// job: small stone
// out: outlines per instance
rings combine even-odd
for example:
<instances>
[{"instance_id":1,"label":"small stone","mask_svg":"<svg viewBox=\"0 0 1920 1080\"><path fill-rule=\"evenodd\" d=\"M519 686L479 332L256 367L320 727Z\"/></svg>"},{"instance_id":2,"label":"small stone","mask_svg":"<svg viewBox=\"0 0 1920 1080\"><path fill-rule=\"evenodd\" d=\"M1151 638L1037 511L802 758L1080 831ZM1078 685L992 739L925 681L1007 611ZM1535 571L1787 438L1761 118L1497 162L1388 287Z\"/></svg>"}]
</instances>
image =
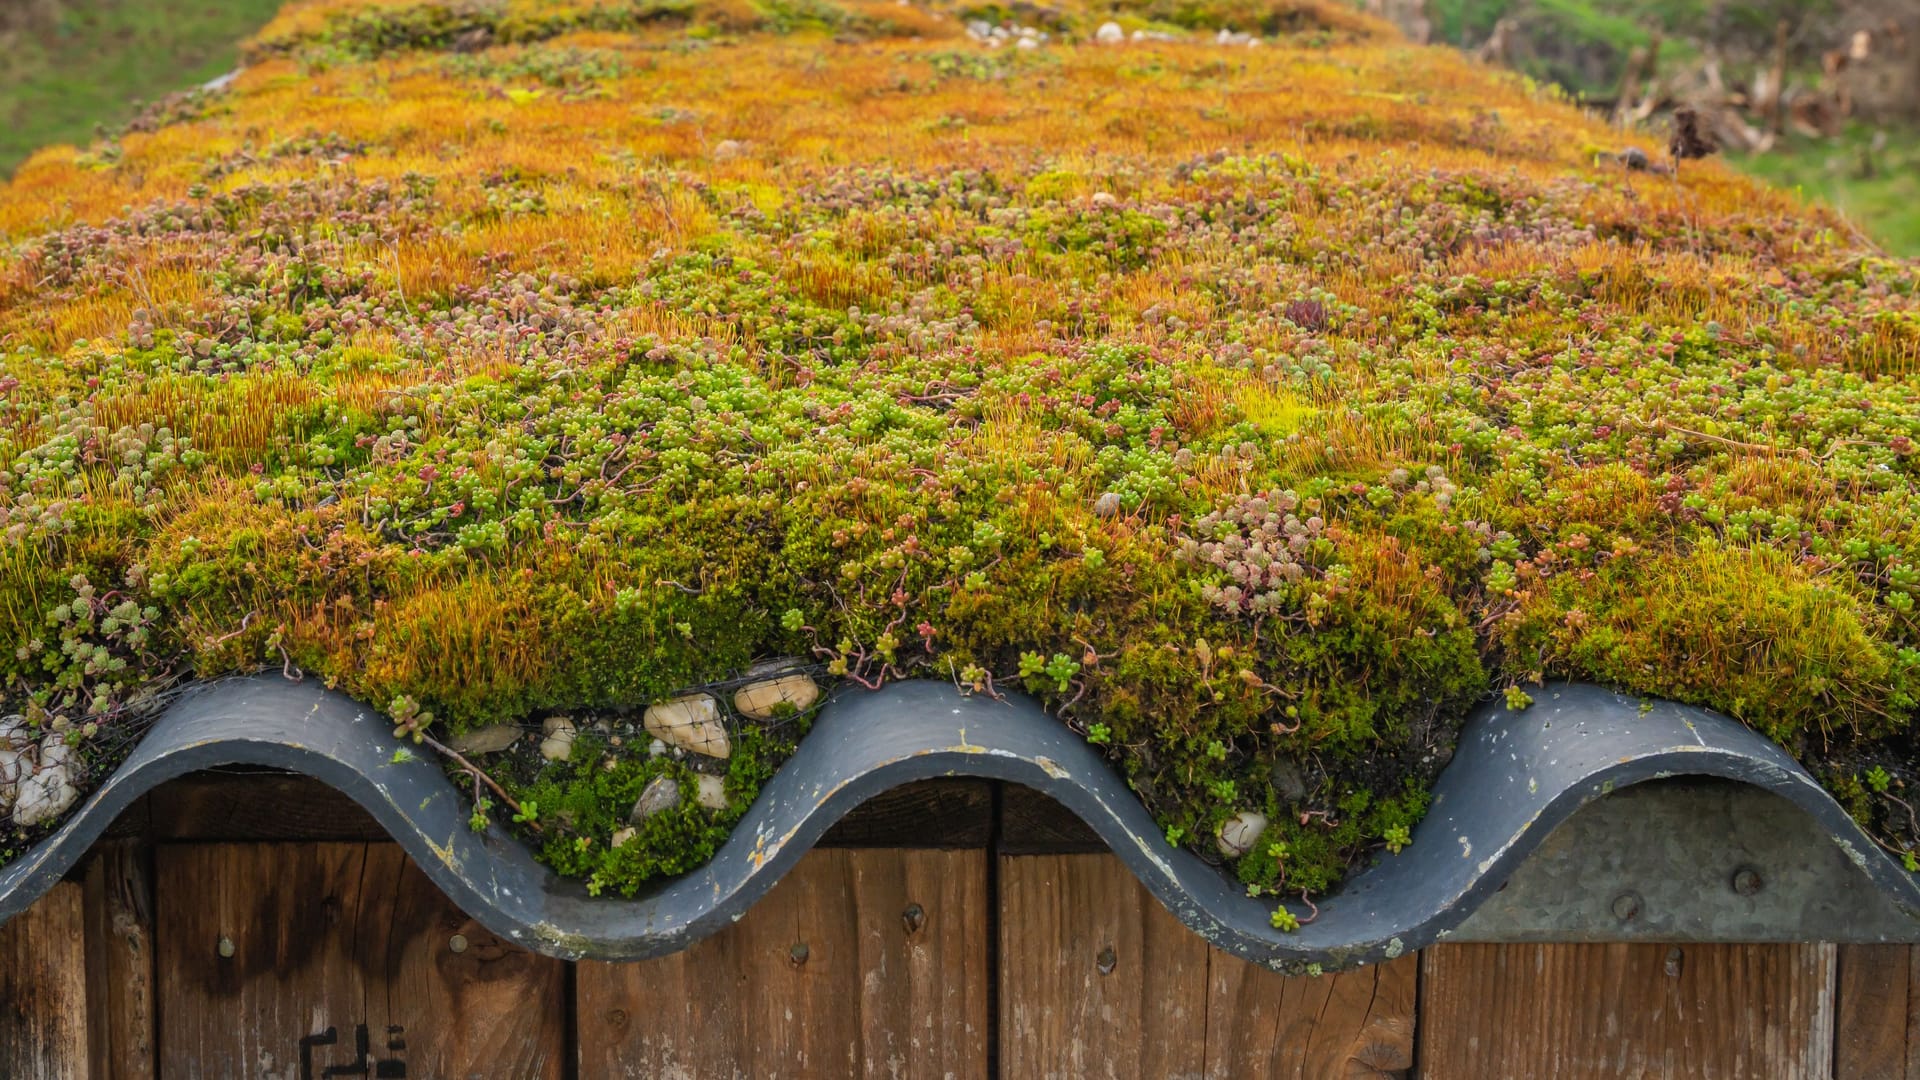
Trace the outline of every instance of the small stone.
<instances>
[{"instance_id":1,"label":"small stone","mask_svg":"<svg viewBox=\"0 0 1920 1080\"><path fill-rule=\"evenodd\" d=\"M630 827L622 827L612 834L610 842L611 846L616 849L622 846L637 835L637 829Z\"/></svg>"},{"instance_id":2,"label":"small stone","mask_svg":"<svg viewBox=\"0 0 1920 1080\"><path fill-rule=\"evenodd\" d=\"M485 755L500 752L511 746L524 733L516 724L498 724L467 731L451 738L447 745L457 753L469 756Z\"/></svg>"},{"instance_id":3,"label":"small stone","mask_svg":"<svg viewBox=\"0 0 1920 1080\"><path fill-rule=\"evenodd\" d=\"M542 757L550 761L564 761L569 760L577 730L570 721L562 717L552 717L543 724L543 730L547 733L539 748Z\"/></svg>"},{"instance_id":4,"label":"small stone","mask_svg":"<svg viewBox=\"0 0 1920 1080\"><path fill-rule=\"evenodd\" d=\"M725 810L728 805L724 778L716 775L703 774L698 777L696 800L700 806L715 810Z\"/></svg>"},{"instance_id":5,"label":"small stone","mask_svg":"<svg viewBox=\"0 0 1920 1080\"><path fill-rule=\"evenodd\" d=\"M1025 50L1038 48L1038 42L1029 37L1020 37L1016 43L1017 48Z\"/></svg>"},{"instance_id":6,"label":"small stone","mask_svg":"<svg viewBox=\"0 0 1920 1080\"><path fill-rule=\"evenodd\" d=\"M738 689L732 701L737 712L751 719L764 721L775 719L778 714L775 710L784 703L792 705L794 712L803 712L814 704L820 696L820 689L812 679L802 674L793 674L752 683Z\"/></svg>"},{"instance_id":7,"label":"small stone","mask_svg":"<svg viewBox=\"0 0 1920 1080\"><path fill-rule=\"evenodd\" d=\"M718 703L709 694L694 694L651 706L644 713L644 727L651 734L672 746L718 759L729 758L731 750L729 738L720 720Z\"/></svg>"},{"instance_id":8,"label":"small stone","mask_svg":"<svg viewBox=\"0 0 1920 1080\"><path fill-rule=\"evenodd\" d=\"M1095 36L1096 42L1105 45L1118 44L1124 41L1125 37L1124 31L1117 23L1109 21L1101 25L1097 30Z\"/></svg>"},{"instance_id":9,"label":"small stone","mask_svg":"<svg viewBox=\"0 0 1920 1080\"><path fill-rule=\"evenodd\" d=\"M1114 517L1121 511L1121 498L1117 493L1107 492L1098 497L1094 505L1094 513L1098 516L1104 518Z\"/></svg>"},{"instance_id":10,"label":"small stone","mask_svg":"<svg viewBox=\"0 0 1920 1080\"><path fill-rule=\"evenodd\" d=\"M648 784L634 805L629 816L629 823L636 825L655 815L676 807L680 801L679 784L668 776L657 777Z\"/></svg>"},{"instance_id":11,"label":"small stone","mask_svg":"<svg viewBox=\"0 0 1920 1080\"><path fill-rule=\"evenodd\" d=\"M31 773L32 769L29 755L23 750L0 749L0 788L9 787L18 783Z\"/></svg>"},{"instance_id":12,"label":"small stone","mask_svg":"<svg viewBox=\"0 0 1920 1080\"><path fill-rule=\"evenodd\" d=\"M17 793L19 780L24 777L26 770L24 759L18 751L0 750L0 821L5 820L11 813Z\"/></svg>"},{"instance_id":13,"label":"small stone","mask_svg":"<svg viewBox=\"0 0 1920 1080\"><path fill-rule=\"evenodd\" d=\"M54 819L67 810L78 799L78 790L72 785L67 758L71 750L51 735L47 745L43 745L41 765L35 773L18 784L13 806L13 819L16 826L26 827Z\"/></svg>"},{"instance_id":14,"label":"small stone","mask_svg":"<svg viewBox=\"0 0 1920 1080\"><path fill-rule=\"evenodd\" d=\"M739 157L745 153L746 147L742 142L728 138L715 145L712 152L713 159L717 162L729 161Z\"/></svg>"},{"instance_id":15,"label":"small stone","mask_svg":"<svg viewBox=\"0 0 1920 1080\"><path fill-rule=\"evenodd\" d=\"M667 752L667 747L664 741L654 737L650 742L648 748L648 753L650 757L657 758L663 755Z\"/></svg>"},{"instance_id":16,"label":"small stone","mask_svg":"<svg viewBox=\"0 0 1920 1080\"><path fill-rule=\"evenodd\" d=\"M73 749L61 735L49 735L41 744L39 758L39 768L43 770L54 767L67 767L73 755Z\"/></svg>"},{"instance_id":17,"label":"small stone","mask_svg":"<svg viewBox=\"0 0 1920 1080\"><path fill-rule=\"evenodd\" d=\"M1218 847L1222 854L1233 859L1244 856L1252 850L1258 838L1268 825L1268 819L1262 814L1251 810L1239 813L1222 824L1218 837Z\"/></svg>"},{"instance_id":18,"label":"small stone","mask_svg":"<svg viewBox=\"0 0 1920 1080\"><path fill-rule=\"evenodd\" d=\"M1116 205L1119 201L1117 197L1111 193L1102 191L1092 195L1090 200L1093 205L1098 206L1109 206Z\"/></svg>"}]
</instances>

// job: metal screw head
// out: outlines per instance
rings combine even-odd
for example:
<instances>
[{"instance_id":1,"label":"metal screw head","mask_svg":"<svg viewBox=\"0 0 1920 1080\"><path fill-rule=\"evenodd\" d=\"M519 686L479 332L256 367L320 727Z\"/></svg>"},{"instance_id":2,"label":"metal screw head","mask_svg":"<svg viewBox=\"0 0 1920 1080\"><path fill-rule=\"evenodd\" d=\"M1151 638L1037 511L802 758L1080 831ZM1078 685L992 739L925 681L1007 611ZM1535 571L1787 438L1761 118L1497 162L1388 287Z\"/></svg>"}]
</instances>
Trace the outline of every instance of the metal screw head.
<instances>
[{"instance_id":1,"label":"metal screw head","mask_svg":"<svg viewBox=\"0 0 1920 1080\"><path fill-rule=\"evenodd\" d=\"M791 963L797 967L805 964L810 956L810 949L806 943L796 943L790 947L789 956Z\"/></svg>"},{"instance_id":2,"label":"metal screw head","mask_svg":"<svg viewBox=\"0 0 1920 1080\"><path fill-rule=\"evenodd\" d=\"M1679 946L1669 947L1665 960L1664 971L1670 977L1677 977L1681 975L1683 956L1683 951Z\"/></svg>"},{"instance_id":3,"label":"metal screw head","mask_svg":"<svg viewBox=\"0 0 1920 1080\"><path fill-rule=\"evenodd\" d=\"M1637 893L1630 890L1621 893L1612 900L1611 911L1620 922L1629 922L1635 919L1641 913L1642 903L1641 899Z\"/></svg>"},{"instance_id":4,"label":"metal screw head","mask_svg":"<svg viewBox=\"0 0 1920 1080\"><path fill-rule=\"evenodd\" d=\"M1764 882L1757 870L1751 867L1740 867L1734 874L1731 880L1731 887L1736 894L1743 896L1752 896L1756 894L1762 889Z\"/></svg>"},{"instance_id":5,"label":"metal screw head","mask_svg":"<svg viewBox=\"0 0 1920 1080\"><path fill-rule=\"evenodd\" d=\"M462 934L455 934L450 938L448 946L451 952L457 954L464 953L467 949L469 945L467 938Z\"/></svg>"},{"instance_id":6,"label":"metal screw head","mask_svg":"<svg viewBox=\"0 0 1920 1080\"><path fill-rule=\"evenodd\" d=\"M924 927L926 919L925 910L917 903L910 903L902 912L902 922L906 933L910 935L915 934Z\"/></svg>"},{"instance_id":7,"label":"metal screw head","mask_svg":"<svg viewBox=\"0 0 1920 1080\"><path fill-rule=\"evenodd\" d=\"M235 944L230 937L223 935L217 941L217 954L224 959L234 957L236 950Z\"/></svg>"},{"instance_id":8,"label":"metal screw head","mask_svg":"<svg viewBox=\"0 0 1920 1080\"><path fill-rule=\"evenodd\" d=\"M1113 947L1110 945L1103 948L1097 956L1096 961L1097 969L1101 975L1108 975L1112 973L1117 965L1117 956Z\"/></svg>"}]
</instances>

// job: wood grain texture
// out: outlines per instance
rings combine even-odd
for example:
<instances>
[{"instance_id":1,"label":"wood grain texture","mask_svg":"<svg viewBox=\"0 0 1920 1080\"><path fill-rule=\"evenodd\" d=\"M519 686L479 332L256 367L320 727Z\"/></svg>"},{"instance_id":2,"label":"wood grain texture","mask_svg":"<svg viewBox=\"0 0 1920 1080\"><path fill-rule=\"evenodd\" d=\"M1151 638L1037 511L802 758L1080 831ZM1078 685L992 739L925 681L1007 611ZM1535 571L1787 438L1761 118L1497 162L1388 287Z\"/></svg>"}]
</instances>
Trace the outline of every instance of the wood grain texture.
<instances>
[{"instance_id":1,"label":"wood grain texture","mask_svg":"<svg viewBox=\"0 0 1920 1080\"><path fill-rule=\"evenodd\" d=\"M599 1077L980 1077L988 1072L988 1004L986 854L980 850L827 849L811 852L737 924L678 954L639 963L580 963L576 972L580 1075Z\"/></svg>"},{"instance_id":2,"label":"wood grain texture","mask_svg":"<svg viewBox=\"0 0 1920 1080\"><path fill-rule=\"evenodd\" d=\"M1206 1076L1223 1080L1245 1077L1338 1078L1403 1077L1413 1067L1419 957L1410 954L1386 963L1314 978L1288 978L1216 950L1211 950L1207 1021Z\"/></svg>"},{"instance_id":3,"label":"wood grain texture","mask_svg":"<svg viewBox=\"0 0 1920 1080\"><path fill-rule=\"evenodd\" d=\"M567 966L562 962L535 954L493 934L454 906L394 844L370 845L368 880L394 882L396 887L373 895L368 923L385 926L384 949L363 959L363 965L386 974L370 991L369 1012L377 1029L401 1030L410 1076L465 1078L561 1076L564 1065Z\"/></svg>"},{"instance_id":4,"label":"wood grain texture","mask_svg":"<svg viewBox=\"0 0 1920 1080\"><path fill-rule=\"evenodd\" d=\"M1834 1068L1835 1080L1920 1080L1920 948L1903 945L1844 945L1839 949Z\"/></svg>"},{"instance_id":5,"label":"wood grain texture","mask_svg":"<svg viewBox=\"0 0 1920 1080\"><path fill-rule=\"evenodd\" d=\"M1220 1078L1384 1076L1401 1074L1412 1065L1416 971L1413 956L1388 965L1320 978L1287 978L1215 950L1166 911L1113 856L1096 854L1005 856L1001 862L1001 1063L1008 1078L1175 1076Z\"/></svg>"},{"instance_id":6,"label":"wood grain texture","mask_svg":"<svg viewBox=\"0 0 1920 1080\"><path fill-rule=\"evenodd\" d=\"M0 928L0 1076L12 1080L84 1080L90 1076L85 1026L87 1015L86 959L83 946L85 920L83 890L78 883L61 882L32 906Z\"/></svg>"},{"instance_id":7,"label":"wood grain texture","mask_svg":"<svg viewBox=\"0 0 1920 1080\"><path fill-rule=\"evenodd\" d=\"M392 839L375 819L349 797L320 781L301 775L255 769L243 772L204 771L161 784L146 796L149 834L153 840L237 841L352 840L380 842Z\"/></svg>"},{"instance_id":8,"label":"wood grain texture","mask_svg":"<svg viewBox=\"0 0 1920 1080\"><path fill-rule=\"evenodd\" d=\"M454 953L450 938L467 923L392 844L306 843L161 845L155 857L160 1073L167 1077L474 1076L558 1077L564 1054L562 964L507 947L481 931L468 938L464 952ZM231 957L221 956L223 939L231 943Z\"/></svg>"},{"instance_id":9,"label":"wood grain texture","mask_svg":"<svg viewBox=\"0 0 1920 1080\"><path fill-rule=\"evenodd\" d=\"M1425 951L1419 1058L1422 1080L1502 1076L1743 1078L1787 1080L1828 1076L1834 1059L1835 945L1472 944L1435 946Z\"/></svg>"},{"instance_id":10,"label":"wood grain texture","mask_svg":"<svg viewBox=\"0 0 1920 1080\"><path fill-rule=\"evenodd\" d=\"M984 847L991 840L994 826L993 781L966 778L937 778L905 784L878 794L854 809L827 831L818 847Z\"/></svg>"},{"instance_id":11,"label":"wood grain texture","mask_svg":"<svg viewBox=\"0 0 1920 1080\"><path fill-rule=\"evenodd\" d=\"M98 843L86 863L84 882L86 976L89 990L87 1025L90 1058L96 1075L131 1080L153 1077L155 1057L154 1022L156 1008L152 893L148 851L138 840L116 839Z\"/></svg>"},{"instance_id":12,"label":"wood grain texture","mask_svg":"<svg viewBox=\"0 0 1920 1080\"><path fill-rule=\"evenodd\" d=\"M1109 848L1094 830L1071 811L1048 795L1020 784L1007 783L1002 785L1001 800L999 852L1008 855L1023 854L1103 853Z\"/></svg>"}]
</instances>

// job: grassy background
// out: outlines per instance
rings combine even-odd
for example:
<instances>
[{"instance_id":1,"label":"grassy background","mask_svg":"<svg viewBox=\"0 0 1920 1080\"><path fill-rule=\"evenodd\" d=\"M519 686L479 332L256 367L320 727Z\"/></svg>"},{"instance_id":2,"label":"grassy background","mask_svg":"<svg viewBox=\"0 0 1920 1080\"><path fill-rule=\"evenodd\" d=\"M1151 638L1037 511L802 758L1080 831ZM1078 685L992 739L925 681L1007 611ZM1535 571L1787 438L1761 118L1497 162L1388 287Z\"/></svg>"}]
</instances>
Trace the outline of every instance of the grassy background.
<instances>
[{"instance_id":1,"label":"grassy background","mask_svg":"<svg viewBox=\"0 0 1920 1080\"><path fill-rule=\"evenodd\" d=\"M219 76L237 63L237 42L263 25L282 3L274 0L0 0L0 166L2 177L43 144L89 142L97 126L120 124L133 115L136 100L151 100ZM1591 71L1623 60L1658 27L1668 36L1662 58L1677 63L1694 51L1687 38L1715 30L1710 0L1432 0L1435 41L1470 46L1484 39L1499 19L1513 15L1542 25L1535 35L1557 41L1559 58L1536 57L1528 74L1587 95L1610 94L1615 76L1595 80ZM1867 169L1862 158L1875 133L1858 128L1837 141L1793 139L1779 152L1734 158L1748 171L1836 206L1892 252L1920 256L1920 135L1897 131ZM1776 18L1827 6L1832 0L1744 0L1721 9L1718 31L1766 39ZM1586 58L1584 65L1558 62L1568 56Z\"/></svg>"},{"instance_id":2,"label":"grassy background","mask_svg":"<svg viewBox=\"0 0 1920 1080\"><path fill-rule=\"evenodd\" d=\"M1718 6L1709 0L1429 0L1434 42L1472 48L1487 39L1499 19L1514 18L1543 51L1513 57L1515 65L1532 78L1559 84L1580 97L1609 100L1618 89L1620 74L1633 50L1645 47L1656 29L1664 36L1659 58L1664 71L1698 58L1701 41L1719 41L1735 55L1761 55L1770 49L1775 22L1784 18L1794 25L1830 16L1844 0L1731 0ZM1789 136L1767 154L1729 154L1730 162L1777 185L1832 205L1891 254L1920 257L1920 131L1896 128L1885 129L1883 149L1872 151L1877 129L1858 123L1833 140ZM1795 59L1801 78L1811 80L1817 73L1817 60L1804 45ZM1726 75L1739 79L1741 64L1729 59Z\"/></svg>"},{"instance_id":3,"label":"grassy background","mask_svg":"<svg viewBox=\"0 0 1920 1080\"><path fill-rule=\"evenodd\" d=\"M1790 136L1774 153L1733 156L1733 163L1779 186L1821 200L1838 209L1889 252L1920 257L1920 137L1911 132L1888 136L1882 149L1873 150L1875 129L1855 124L1840 139L1828 140Z\"/></svg>"},{"instance_id":4,"label":"grassy background","mask_svg":"<svg viewBox=\"0 0 1920 1080\"><path fill-rule=\"evenodd\" d=\"M133 115L135 99L150 100L206 81L232 69L237 61L237 43L263 25L282 3L277 0L0 0L0 44L0 176L9 173L36 148L53 143L87 143L97 124L119 124Z\"/></svg>"}]
</instances>

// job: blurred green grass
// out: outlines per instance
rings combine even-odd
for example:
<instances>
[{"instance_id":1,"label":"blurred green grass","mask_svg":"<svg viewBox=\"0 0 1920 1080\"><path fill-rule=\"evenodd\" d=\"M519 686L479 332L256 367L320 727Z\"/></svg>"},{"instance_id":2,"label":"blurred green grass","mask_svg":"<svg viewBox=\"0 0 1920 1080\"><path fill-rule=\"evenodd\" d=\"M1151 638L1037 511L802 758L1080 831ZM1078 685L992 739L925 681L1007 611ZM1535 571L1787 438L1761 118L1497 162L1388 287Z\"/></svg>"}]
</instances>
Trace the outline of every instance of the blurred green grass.
<instances>
[{"instance_id":1,"label":"blurred green grass","mask_svg":"<svg viewBox=\"0 0 1920 1080\"><path fill-rule=\"evenodd\" d=\"M136 100L150 100L205 82L236 66L239 42L265 24L283 0L26 0L11 18L24 21L0 57L0 176L8 175L38 147L57 143L88 144L98 124L119 125L134 115Z\"/></svg>"},{"instance_id":2,"label":"blurred green grass","mask_svg":"<svg viewBox=\"0 0 1920 1080\"><path fill-rule=\"evenodd\" d=\"M25 12L25 25L9 36L0 34L0 177L4 177L39 147L57 143L88 144L98 125L115 126L134 116L136 104L203 83L235 67L240 41L263 25L282 4L279 0L2 0ZM1770 154L1733 155L1731 160L1750 173L1834 206L1892 253L1920 257L1920 132L1892 132L1884 149L1871 153L1874 132L1858 126L1836 141L1791 137ZM1680 36L1701 28L1711 8L1707 0L1434 0L1436 40L1454 43L1482 39L1499 18L1524 10L1548 23L1560 40L1573 47L1608 50L1620 56L1647 43L1649 26ZM1782 3L1825 6L1830 0L1750 0L1733 8L1755 27L1770 27ZM1683 41L1670 40L1663 54L1672 59L1692 51ZM1530 71L1536 78L1571 82L1570 71ZM1575 92L1595 93L1611 87L1574 85Z\"/></svg>"},{"instance_id":3,"label":"blurred green grass","mask_svg":"<svg viewBox=\"0 0 1920 1080\"><path fill-rule=\"evenodd\" d=\"M1769 45L1777 20L1818 19L1836 8L1832 0L1431 0L1428 10L1433 21L1435 42L1471 47L1486 39L1501 18L1514 18L1524 25L1535 42L1552 46L1543 52L1516 57L1516 67L1537 80L1558 83L1578 97L1608 99L1614 92L1629 54L1648 45L1656 28L1664 35L1660 56L1663 66L1685 65L1700 54L1696 42L1728 37L1744 42L1748 50ZM1893 127L1885 129L1883 149L1873 151L1876 129L1857 123L1833 140L1789 135L1767 153L1732 153L1728 161L1745 172L1838 209L1865 235L1894 255L1920 257L1920 129Z\"/></svg>"},{"instance_id":4,"label":"blurred green grass","mask_svg":"<svg viewBox=\"0 0 1920 1080\"><path fill-rule=\"evenodd\" d=\"M1730 160L1739 167L1774 184L1821 201L1841 211L1856 226L1894 255L1920 256L1920 136L1912 132L1888 133L1880 149L1874 149L1876 131L1864 125L1852 125L1841 137L1831 140L1790 136L1770 153L1731 155Z\"/></svg>"}]
</instances>

